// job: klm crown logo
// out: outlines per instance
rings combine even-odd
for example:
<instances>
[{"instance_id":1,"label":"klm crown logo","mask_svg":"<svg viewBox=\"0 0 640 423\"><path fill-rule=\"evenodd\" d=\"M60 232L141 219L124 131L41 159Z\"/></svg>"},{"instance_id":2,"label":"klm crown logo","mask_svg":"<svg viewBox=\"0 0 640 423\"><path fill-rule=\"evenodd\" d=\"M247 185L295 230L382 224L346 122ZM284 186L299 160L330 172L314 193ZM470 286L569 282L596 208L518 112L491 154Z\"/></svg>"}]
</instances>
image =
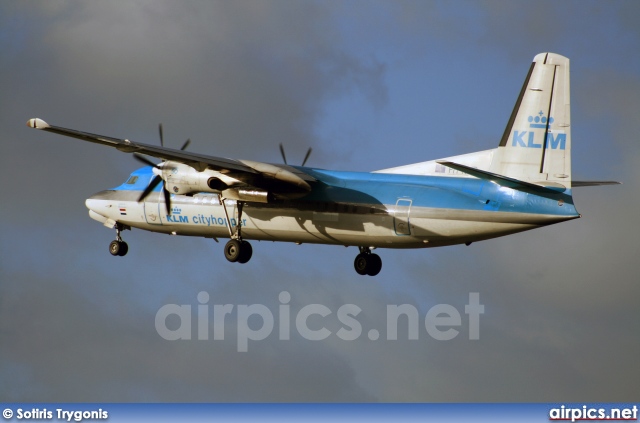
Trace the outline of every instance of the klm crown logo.
<instances>
[{"instance_id":1,"label":"klm crown logo","mask_svg":"<svg viewBox=\"0 0 640 423\"><path fill-rule=\"evenodd\" d=\"M555 150L566 150L567 137L566 133L559 131L548 131L541 134L540 131L536 131L528 130L529 131L513 130L512 147L539 148L544 148ZM536 116L528 116L529 128L538 128L545 129L554 122L554 118L545 116L544 112L540 111Z\"/></svg>"},{"instance_id":2,"label":"klm crown logo","mask_svg":"<svg viewBox=\"0 0 640 423\"><path fill-rule=\"evenodd\" d=\"M547 118L544 114L543 111L540 111L537 116L529 116L527 121L531 124L529 126L532 128L543 128L543 129L547 127ZM548 124L550 125L554 122L554 118L550 117L548 120Z\"/></svg>"}]
</instances>

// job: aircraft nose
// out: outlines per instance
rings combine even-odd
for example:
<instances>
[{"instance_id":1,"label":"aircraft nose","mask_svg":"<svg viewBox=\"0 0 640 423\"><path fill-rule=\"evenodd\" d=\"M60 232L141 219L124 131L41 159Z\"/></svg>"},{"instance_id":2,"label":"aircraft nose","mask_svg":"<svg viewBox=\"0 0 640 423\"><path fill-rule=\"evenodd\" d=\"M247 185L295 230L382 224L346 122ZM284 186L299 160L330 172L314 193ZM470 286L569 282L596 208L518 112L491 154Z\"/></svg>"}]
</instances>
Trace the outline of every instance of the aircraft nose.
<instances>
[{"instance_id":1,"label":"aircraft nose","mask_svg":"<svg viewBox=\"0 0 640 423\"><path fill-rule=\"evenodd\" d=\"M111 205L109 200L112 195L112 191L107 190L96 193L85 200L85 204L89 211L89 215L93 218L97 220L103 220L107 218L106 216L109 216L109 209Z\"/></svg>"},{"instance_id":2,"label":"aircraft nose","mask_svg":"<svg viewBox=\"0 0 640 423\"><path fill-rule=\"evenodd\" d=\"M90 211L94 211L95 212L98 207L98 203L100 202L95 194L85 200L85 205Z\"/></svg>"},{"instance_id":3,"label":"aircraft nose","mask_svg":"<svg viewBox=\"0 0 640 423\"><path fill-rule=\"evenodd\" d=\"M99 209L108 206L109 201L113 195L113 190L105 190L96 193L91 196L85 200L85 204L88 209L99 212Z\"/></svg>"}]
</instances>

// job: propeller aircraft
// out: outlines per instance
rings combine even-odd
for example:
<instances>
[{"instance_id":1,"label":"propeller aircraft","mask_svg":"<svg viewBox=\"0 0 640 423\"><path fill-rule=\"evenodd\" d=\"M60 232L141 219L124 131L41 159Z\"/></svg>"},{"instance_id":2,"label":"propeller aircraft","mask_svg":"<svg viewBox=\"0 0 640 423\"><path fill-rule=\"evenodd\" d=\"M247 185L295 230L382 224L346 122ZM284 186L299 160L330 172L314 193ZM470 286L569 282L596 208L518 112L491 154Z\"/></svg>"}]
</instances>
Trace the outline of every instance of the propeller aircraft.
<instances>
[{"instance_id":1,"label":"propeller aircraft","mask_svg":"<svg viewBox=\"0 0 640 423\"><path fill-rule=\"evenodd\" d=\"M116 238L108 247L113 256L125 256L129 245L121 238L121 231L134 228L166 234L229 239L224 248L224 255L229 262L248 263L254 250L248 240L327 244L357 247L359 251L353 263L357 274L375 276L381 271L382 259L372 250L387 248L426 248L477 242L579 218L572 197L573 187L619 184L613 181L572 181L569 59L555 53L542 53L535 56L497 148L451 157L369 172L334 171L305 166L312 149L307 152L301 167L287 164L284 148L279 146L285 164L270 164L256 161L230 159L187 152L188 139L180 149L165 148L160 125L160 146L151 145L54 126L36 117L27 122L28 127L108 146L132 155L146 166L137 170L119 187L98 192L85 201L90 217L116 231ZM156 164L145 156L163 160Z\"/></svg>"}]
</instances>

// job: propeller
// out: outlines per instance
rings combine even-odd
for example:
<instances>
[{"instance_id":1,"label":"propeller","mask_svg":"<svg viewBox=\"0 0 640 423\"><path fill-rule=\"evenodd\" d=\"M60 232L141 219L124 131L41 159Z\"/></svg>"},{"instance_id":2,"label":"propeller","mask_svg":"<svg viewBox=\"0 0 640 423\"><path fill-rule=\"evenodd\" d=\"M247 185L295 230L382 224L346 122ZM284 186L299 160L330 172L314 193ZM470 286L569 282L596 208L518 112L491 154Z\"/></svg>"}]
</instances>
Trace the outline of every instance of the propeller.
<instances>
[{"instance_id":1,"label":"propeller","mask_svg":"<svg viewBox=\"0 0 640 423\"><path fill-rule=\"evenodd\" d=\"M282 142L281 144L280 142L279 147L284 163L287 164L289 164L287 162L285 153L284 148ZM305 156L301 165L302 166L304 166L306 163L309 157L312 152L312 148L310 147L307 152Z\"/></svg>"},{"instance_id":2,"label":"propeller","mask_svg":"<svg viewBox=\"0 0 640 423\"><path fill-rule=\"evenodd\" d=\"M156 175L147 187L142 193L138 199L138 203L142 201L156 188L158 184L163 183L163 188L162 190L164 195L166 210L168 215L172 214L171 213L171 205L170 194L167 190L163 179L160 175ZM139 153L134 153L134 158L139 161L158 170L162 171L161 167L155 164L143 156L138 154Z\"/></svg>"},{"instance_id":3,"label":"propeller","mask_svg":"<svg viewBox=\"0 0 640 423\"><path fill-rule=\"evenodd\" d=\"M282 143L280 143L279 146L282 157L285 164L287 164L286 156L285 153L284 148Z\"/></svg>"},{"instance_id":4,"label":"propeller","mask_svg":"<svg viewBox=\"0 0 640 423\"><path fill-rule=\"evenodd\" d=\"M170 193L167 189L163 179L160 175L156 175L142 193L138 199L138 203L142 201L156 188L158 184L163 183L163 189L162 189L165 201L165 205L168 216L171 214L171 204ZM162 167L152 162L145 157L137 153L132 153L135 159L162 172ZM160 122L159 127L160 146L164 147L163 125ZM188 138L183 144L180 150L185 150L192 141Z\"/></svg>"},{"instance_id":5,"label":"propeller","mask_svg":"<svg viewBox=\"0 0 640 423\"><path fill-rule=\"evenodd\" d=\"M181 150L186 150L186 148L190 145L191 141L190 139L187 139L184 143L180 149Z\"/></svg>"},{"instance_id":6,"label":"propeller","mask_svg":"<svg viewBox=\"0 0 640 423\"><path fill-rule=\"evenodd\" d=\"M312 152L312 148L310 147L307 151L307 152L301 165L302 166L304 166L306 163Z\"/></svg>"},{"instance_id":7,"label":"propeller","mask_svg":"<svg viewBox=\"0 0 640 423\"><path fill-rule=\"evenodd\" d=\"M159 125L159 132L160 144L163 148L164 146L163 126L161 122ZM190 138L189 140L188 138L183 144L180 150L184 150L188 147L191 142Z\"/></svg>"}]
</instances>

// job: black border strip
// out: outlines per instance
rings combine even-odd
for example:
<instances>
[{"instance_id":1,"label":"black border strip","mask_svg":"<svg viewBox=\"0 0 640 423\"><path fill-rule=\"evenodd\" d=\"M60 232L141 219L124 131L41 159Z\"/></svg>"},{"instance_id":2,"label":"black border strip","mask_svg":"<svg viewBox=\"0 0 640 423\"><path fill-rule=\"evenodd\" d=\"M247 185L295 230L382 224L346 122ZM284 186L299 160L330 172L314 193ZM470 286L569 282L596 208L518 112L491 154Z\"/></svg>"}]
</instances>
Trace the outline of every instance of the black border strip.
<instances>
[{"instance_id":1,"label":"black border strip","mask_svg":"<svg viewBox=\"0 0 640 423\"><path fill-rule=\"evenodd\" d=\"M521 104L529 82L531 76L535 66L537 62L533 62L531 65L528 73L520 93L513 110L502 137L499 146L501 147L505 147L507 143L512 128Z\"/></svg>"},{"instance_id":2,"label":"black border strip","mask_svg":"<svg viewBox=\"0 0 640 423\"><path fill-rule=\"evenodd\" d=\"M547 145L547 137L548 137L551 115L551 113L554 97L555 81L557 72L558 65L554 66L552 83L549 101L549 105L547 114L547 118L544 136L542 148L542 154L540 166L540 173L543 173L544 168Z\"/></svg>"}]
</instances>

